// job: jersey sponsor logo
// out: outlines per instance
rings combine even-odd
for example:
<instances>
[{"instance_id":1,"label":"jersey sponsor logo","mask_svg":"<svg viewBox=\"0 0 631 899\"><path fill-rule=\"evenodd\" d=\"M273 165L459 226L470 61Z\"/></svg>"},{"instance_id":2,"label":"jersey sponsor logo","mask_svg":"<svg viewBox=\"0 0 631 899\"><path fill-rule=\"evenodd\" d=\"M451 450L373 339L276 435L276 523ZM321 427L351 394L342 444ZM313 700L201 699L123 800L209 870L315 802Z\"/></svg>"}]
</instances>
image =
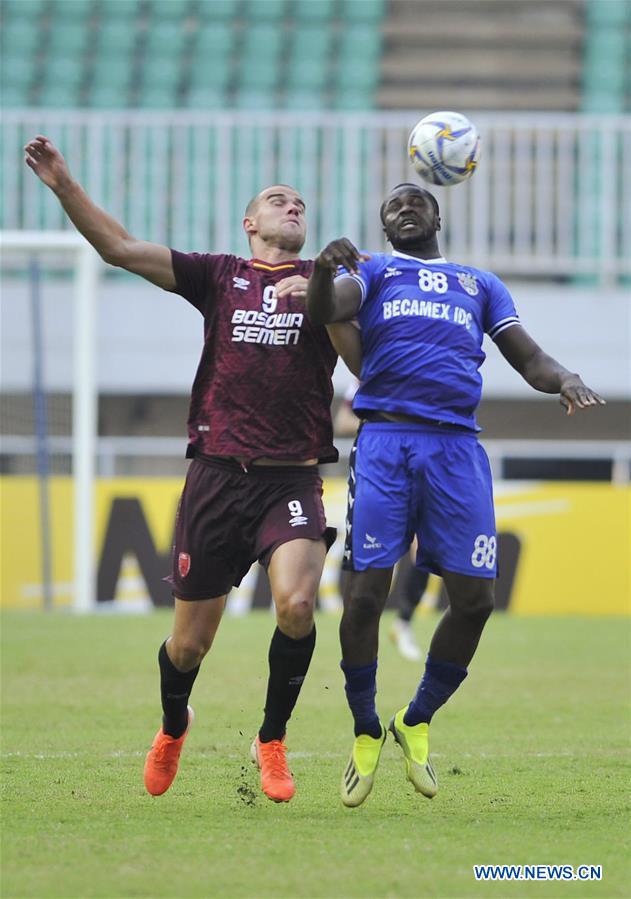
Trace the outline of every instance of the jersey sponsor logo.
<instances>
[{"instance_id":1,"label":"jersey sponsor logo","mask_svg":"<svg viewBox=\"0 0 631 899\"><path fill-rule=\"evenodd\" d=\"M180 552L178 558L178 570L181 577L184 578L186 577L190 570L191 564L191 559L189 554L184 552Z\"/></svg>"},{"instance_id":2,"label":"jersey sponsor logo","mask_svg":"<svg viewBox=\"0 0 631 899\"><path fill-rule=\"evenodd\" d=\"M272 313L261 311L241 309L235 309L231 321L233 325L232 342L238 342L274 345L295 345L299 342L300 332L304 319L304 313Z\"/></svg>"},{"instance_id":3,"label":"jersey sponsor logo","mask_svg":"<svg viewBox=\"0 0 631 899\"><path fill-rule=\"evenodd\" d=\"M242 290L247 290L250 285L250 281L246 279L239 277L234 276L233 279L233 284L235 288Z\"/></svg>"},{"instance_id":4,"label":"jersey sponsor logo","mask_svg":"<svg viewBox=\"0 0 631 899\"><path fill-rule=\"evenodd\" d=\"M470 273L458 272L457 275L457 279L461 287L471 296L475 296L479 294L479 288L477 282L476 276Z\"/></svg>"},{"instance_id":5,"label":"jersey sponsor logo","mask_svg":"<svg viewBox=\"0 0 631 899\"><path fill-rule=\"evenodd\" d=\"M450 321L456 324L463 325L467 330L471 329L473 314L459 306L452 307L451 304L425 300L404 298L383 302L383 319L387 320L404 316L419 317Z\"/></svg>"}]
</instances>

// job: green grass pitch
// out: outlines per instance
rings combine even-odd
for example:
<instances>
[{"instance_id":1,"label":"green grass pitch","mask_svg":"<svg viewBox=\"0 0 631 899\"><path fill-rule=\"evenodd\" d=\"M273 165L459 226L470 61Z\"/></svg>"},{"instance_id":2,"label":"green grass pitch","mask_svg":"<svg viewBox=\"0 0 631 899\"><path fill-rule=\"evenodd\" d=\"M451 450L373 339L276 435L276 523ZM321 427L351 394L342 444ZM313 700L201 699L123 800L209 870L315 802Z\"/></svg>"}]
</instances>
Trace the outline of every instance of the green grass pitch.
<instances>
[{"instance_id":1,"label":"green grass pitch","mask_svg":"<svg viewBox=\"0 0 631 899\"><path fill-rule=\"evenodd\" d=\"M352 734L342 688L335 616L319 615L317 652L289 731L290 760L298 791L290 805L274 805L259 792L257 772L249 761L249 744L261 718L272 615L263 613L223 621L215 646L204 664L192 697L197 716L174 785L162 798L148 797L141 782L144 756L160 720L156 651L170 627L170 614L126 616L3 614L3 784L2 896L71 899L141 897L364 897L610 897L631 895L629 856L629 623L619 619L522 619L499 614L491 618L467 681L432 723L432 746L440 794L431 802L411 792L398 747L388 738L373 793L361 809L345 810L338 799L338 782L350 749ZM473 863L604 865L602 882L474 882ZM420 672L398 656L385 637L386 617L382 629L378 706L384 721L410 698ZM430 616L416 619L417 633L426 640L436 620Z\"/></svg>"}]
</instances>

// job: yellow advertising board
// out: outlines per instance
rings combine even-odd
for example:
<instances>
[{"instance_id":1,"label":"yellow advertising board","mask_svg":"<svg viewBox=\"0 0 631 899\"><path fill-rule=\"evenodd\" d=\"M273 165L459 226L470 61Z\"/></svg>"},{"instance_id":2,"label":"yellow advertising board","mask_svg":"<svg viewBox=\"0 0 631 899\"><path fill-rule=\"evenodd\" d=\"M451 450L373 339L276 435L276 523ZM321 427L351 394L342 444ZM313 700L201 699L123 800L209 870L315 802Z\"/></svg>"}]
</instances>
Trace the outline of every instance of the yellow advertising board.
<instances>
[{"instance_id":1,"label":"yellow advertising board","mask_svg":"<svg viewBox=\"0 0 631 899\"><path fill-rule=\"evenodd\" d=\"M520 615L550 614L625 615L631 613L631 487L605 483L535 482L501 482L496 485L496 509L500 548L501 575L498 584L498 606ZM98 600L149 608L170 603L169 589L162 579L168 572L175 512L182 484L181 479L100 478L95 485L96 516L95 557ZM41 540L38 485L34 477L0 477L1 515L0 519L1 605L14 608L36 608L42 605ZM54 605L66 606L72 603L73 540L72 479L56 476L50 480L50 525ZM340 535L327 560L320 596L322 608L339 608L338 585L344 527L346 485L343 479L325 479L325 501L329 523L337 526ZM231 604L242 609L264 594L249 577L231 596ZM438 581L432 578L432 595L437 599Z\"/></svg>"}]
</instances>

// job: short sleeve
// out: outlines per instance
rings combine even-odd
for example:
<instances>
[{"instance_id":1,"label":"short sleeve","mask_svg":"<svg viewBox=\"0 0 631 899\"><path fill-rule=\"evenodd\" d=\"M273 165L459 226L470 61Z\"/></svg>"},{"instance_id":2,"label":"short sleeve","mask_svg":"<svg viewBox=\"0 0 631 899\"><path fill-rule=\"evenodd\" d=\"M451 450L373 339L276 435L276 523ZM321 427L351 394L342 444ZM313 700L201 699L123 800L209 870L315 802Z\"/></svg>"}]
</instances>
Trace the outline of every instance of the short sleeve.
<instances>
[{"instance_id":1,"label":"short sleeve","mask_svg":"<svg viewBox=\"0 0 631 899\"><path fill-rule=\"evenodd\" d=\"M216 292L215 287L226 263L226 256L222 255L191 253L184 253L171 249L172 264L176 282L176 288L172 291L184 297L204 315L210 302L214 301Z\"/></svg>"},{"instance_id":2,"label":"short sleeve","mask_svg":"<svg viewBox=\"0 0 631 899\"><path fill-rule=\"evenodd\" d=\"M512 297L504 283L495 275L487 272L487 302L484 317L484 330L494 341L501 332L514 325L521 323Z\"/></svg>"},{"instance_id":3,"label":"short sleeve","mask_svg":"<svg viewBox=\"0 0 631 899\"><path fill-rule=\"evenodd\" d=\"M352 279L359 285L361 292L361 308L369 294L372 281L372 270L373 266L371 266L372 258L358 263L358 273L351 273L345 268L340 266L334 280L337 282L343 279L348 278Z\"/></svg>"}]
</instances>

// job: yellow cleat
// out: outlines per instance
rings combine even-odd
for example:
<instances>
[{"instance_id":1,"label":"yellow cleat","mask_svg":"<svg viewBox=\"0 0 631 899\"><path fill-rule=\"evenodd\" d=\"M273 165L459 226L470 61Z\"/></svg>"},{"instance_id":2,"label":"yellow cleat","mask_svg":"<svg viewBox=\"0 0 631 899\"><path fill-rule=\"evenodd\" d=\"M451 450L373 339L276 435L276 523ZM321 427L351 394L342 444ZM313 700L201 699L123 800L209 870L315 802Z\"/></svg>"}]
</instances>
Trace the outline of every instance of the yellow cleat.
<instances>
[{"instance_id":1,"label":"yellow cleat","mask_svg":"<svg viewBox=\"0 0 631 899\"><path fill-rule=\"evenodd\" d=\"M438 787L436 775L432 766L429 754L429 724L423 723L412 726L406 725L403 720L408 706L397 712L391 720L388 728L404 752L407 777L414 786L416 791L431 799L436 795Z\"/></svg>"},{"instance_id":2,"label":"yellow cleat","mask_svg":"<svg viewBox=\"0 0 631 899\"><path fill-rule=\"evenodd\" d=\"M348 807L356 807L362 804L371 792L382 749L387 733L382 724L382 735L375 739L366 734L362 734L355 738L352 753L341 780L341 798L344 805Z\"/></svg>"}]
</instances>

